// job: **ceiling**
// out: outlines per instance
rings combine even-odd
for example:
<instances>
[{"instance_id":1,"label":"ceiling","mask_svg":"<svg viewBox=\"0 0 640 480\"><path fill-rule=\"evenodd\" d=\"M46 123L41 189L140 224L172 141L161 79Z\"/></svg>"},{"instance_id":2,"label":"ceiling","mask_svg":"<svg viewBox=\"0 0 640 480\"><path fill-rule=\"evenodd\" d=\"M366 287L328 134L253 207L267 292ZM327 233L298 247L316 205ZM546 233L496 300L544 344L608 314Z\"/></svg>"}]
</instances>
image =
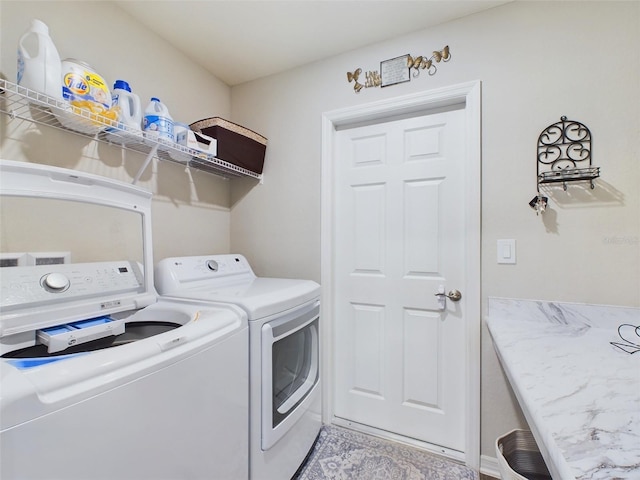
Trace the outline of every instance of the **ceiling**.
<instances>
[{"instance_id":1,"label":"ceiling","mask_svg":"<svg viewBox=\"0 0 640 480\"><path fill-rule=\"evenodd\" d=\"M162 37L191 59L230 86L239 84L283 71L468 15L506 3L511 0L310 0L116 0L117 4L139 22Z\"/></svg>"}]
</instances>

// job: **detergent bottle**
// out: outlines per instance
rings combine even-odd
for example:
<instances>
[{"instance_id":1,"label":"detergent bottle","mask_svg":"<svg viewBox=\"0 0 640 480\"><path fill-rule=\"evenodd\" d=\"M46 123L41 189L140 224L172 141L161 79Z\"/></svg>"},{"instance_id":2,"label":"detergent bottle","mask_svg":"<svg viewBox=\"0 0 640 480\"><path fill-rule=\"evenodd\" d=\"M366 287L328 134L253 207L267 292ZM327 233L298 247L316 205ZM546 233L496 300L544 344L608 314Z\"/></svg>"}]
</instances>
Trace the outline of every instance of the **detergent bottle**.
<instances>
[{"instance_id":1,"label":"detergent bottle","mask_svg":"<svg viewBox=\"0 0 640 480\"><path fill-rule=\"evenodd\" d=\"M142 127L142 114L140 97L132 92L128 82L121 80L116 80L112 92L112 108L118 110L118 128L125 130L140 131Z\"/></svg>"},{"instance_id":2,"label":"detergent bottle","mask_svg":"<svg viewBox=\"0 0 640 480\"><path fill-rule=\"evenodd\" d=\"M62 97L73 105L93 111L97 111L103 113L111 109L112 102L112 98L107 84L103 77L94 70L92 66L82 61L71 58L67 58L61 62L62 84ZM113 121L116 115L109 115Z\"/></svg>"},{"instance_id":3,"label":"detergent bottle","mask_svg":"<svg viewBox=\"0 0 640 480\"><path fill-rule=\"evenodd\" d=\"M174 137L173 120L167 107L157 97L152 97L150 102L145 110L143 125L145 136L150 139L163 143L174 144Z\"/></svg>"},{"instance_id":4,"label":"detergent bottle","mask_svg":"<svg viewBox=\"0 0 640 480\"><path fill-rule=\"evenodd\" d=\"M62 101L61 66L61 60L58 52L49 34L49 27L40 20L33 19L29 28L19 40L17 60L18 67L17 78L18 85L44 94Z\"/></svg>"}]
</instances>

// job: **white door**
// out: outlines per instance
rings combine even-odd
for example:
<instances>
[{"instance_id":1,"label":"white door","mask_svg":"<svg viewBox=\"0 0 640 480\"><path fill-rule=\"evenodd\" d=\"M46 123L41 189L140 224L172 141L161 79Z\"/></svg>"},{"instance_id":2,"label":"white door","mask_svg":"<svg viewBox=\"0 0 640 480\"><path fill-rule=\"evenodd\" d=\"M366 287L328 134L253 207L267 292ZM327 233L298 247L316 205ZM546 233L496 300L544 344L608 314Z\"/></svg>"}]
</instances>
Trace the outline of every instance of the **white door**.
<instances>
[{"instance_id":1,"label":"white door","mask_svg":"<svg viewBox=\"0 0 640 480\"><path fill-rule=\"evenodd\" d=\"M337 417L461 452L465 451L466 403L466 365L465 270L465 175L462 167L465 153L465 117L463 108L444 112L337 131L334 171L335 205L334 319L335 364L334 413ZM456 289L463 295L458 302L436 296L443 288L446 293Z\"/></svg>"}]
</instances>

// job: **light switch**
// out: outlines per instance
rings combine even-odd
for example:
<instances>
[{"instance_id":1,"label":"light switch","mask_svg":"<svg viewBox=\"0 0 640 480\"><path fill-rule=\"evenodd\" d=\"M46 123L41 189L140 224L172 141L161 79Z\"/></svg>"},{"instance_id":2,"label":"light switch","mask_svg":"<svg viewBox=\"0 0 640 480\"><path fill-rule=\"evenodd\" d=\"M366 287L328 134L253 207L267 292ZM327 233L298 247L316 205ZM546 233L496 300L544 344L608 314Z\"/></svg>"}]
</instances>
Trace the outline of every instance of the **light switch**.
<instances>
[{"instance_id":1,"label":"light switch","mask_svg":"<svg viewBox=\"0 0 640 480\"><path fill-rule=\"evenodd\" d=\"M502 264L516 264L516 243L515 239L501 239L497 241L497 263Z\"/></svg>"}]
</instances>

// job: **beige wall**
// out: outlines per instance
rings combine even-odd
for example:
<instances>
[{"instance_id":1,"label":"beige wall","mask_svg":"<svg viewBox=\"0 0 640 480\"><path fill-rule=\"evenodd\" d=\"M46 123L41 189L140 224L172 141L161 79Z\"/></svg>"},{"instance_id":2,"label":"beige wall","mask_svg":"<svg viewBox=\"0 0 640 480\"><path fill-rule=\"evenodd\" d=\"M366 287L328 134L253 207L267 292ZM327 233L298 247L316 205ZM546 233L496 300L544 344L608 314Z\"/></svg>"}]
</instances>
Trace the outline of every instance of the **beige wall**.
<instances>
[{"instance_id":1,"label":"beige wall","mask_svg":"<svg viewBox=\"0 0 640 480\"><path fill-rule=\"evenodd\" d=\"M180 165L162 163L145 172L140 184L154 192L154 247L156 260L167 256L233 251L245 253L260 275L320 278L320 244L321 114L325 111L479 79L483 89L482 297L500 296L640 306L640 158L640 2L519 2L230 89L115 7L103 2L14 2L0 1L1 48L0 73L14 82L16 41L34 16L48 24L61 56L86 60L111 83L118 78L127 79L146 104L151 95L160 97L176 119L188 122L211 116L227 117L268 137L264 185L245 179L226 181L194 171L191 179ZM0 158L45 163L87 171L128 181L135 175L143 160L142 156L49 129L0 116ZM535 192L535 146L540 131L563 115L586 123L594 136L594 164L603 169L595 191L573 186L552 192L550 210L540 218L526 205ZM493 440L500 434L522 422L485 332L483 339L482 392L482 453L494 457ZM404 54L427 54L448 44L454 57L431 78L424 74L408 83L381 89L366 89L356 96L346 79L346 71L378 69L380 61ZM518 265L496 265L496 239L515 238L518 243ZM79 7L91 4L91 14Z\"/></svg>"},{"instance_id":2,"label":"beige wall","mask_svg":"<svg viewBox=\"0 0 640 480\"><path fill-rule=\"evenodd\" d=\"M76 58L90 64L112 86L115 79L123 79L129 82L134 93L139 95L144 108L152 95L158 97L167 105L174 120L187 123L213 116L230 117L230 88L191 61L159 37L143 27L110 2L42 2L1 0L0 4L1 46L0 75L15 84L17 67L16 52L19 40L28 27L32 18L38 18L47 24L61 58ZM147 169L138 184L154 193L153 209L154 256L156 260L175 255L205 254L213 251L227 253L230 247L230 182L215 176L195 171L186 174L183 165L155 162ZM48 164L85 171L129 182L134 178L145 159L144 155L103 144L97 144L86 138L16 120L11 121L3 114L0 118L0 158Z\"/></svg>"},{"instance_id":3,"label":"beige wall","mask_svg":"<svg viewBox=\"0 0 640 480\"><path fill-rule=\"evenodd\" d=\"M474 80L482 80L482 290L484 306L488 296L498 296L636 306L640 304L640 74L640 2L517 2L274 76L232 88L232 119L264 134L268 139L264 186L234 192L231 220L232 249L244 252L260 274L320 278L321 113L335 109ZM594 164L603 170L594 191L579 185L553 189L549 209L539 217L527 205L536 192L536 141L541 131L564 116L585 123L592 131ZM482 455L495 456L493 442L498 435L521 424L521 416L497 362L490 339L484 329L482 343ZM411 82L382 89L365 89L356 95L346 79L346 71L379 69L379 61L407 53L424 55L449 44L453 58L432 77L423 74ZM517 265L496 264L496 239L517 239Z\"/></svg>"}]
</instances>

